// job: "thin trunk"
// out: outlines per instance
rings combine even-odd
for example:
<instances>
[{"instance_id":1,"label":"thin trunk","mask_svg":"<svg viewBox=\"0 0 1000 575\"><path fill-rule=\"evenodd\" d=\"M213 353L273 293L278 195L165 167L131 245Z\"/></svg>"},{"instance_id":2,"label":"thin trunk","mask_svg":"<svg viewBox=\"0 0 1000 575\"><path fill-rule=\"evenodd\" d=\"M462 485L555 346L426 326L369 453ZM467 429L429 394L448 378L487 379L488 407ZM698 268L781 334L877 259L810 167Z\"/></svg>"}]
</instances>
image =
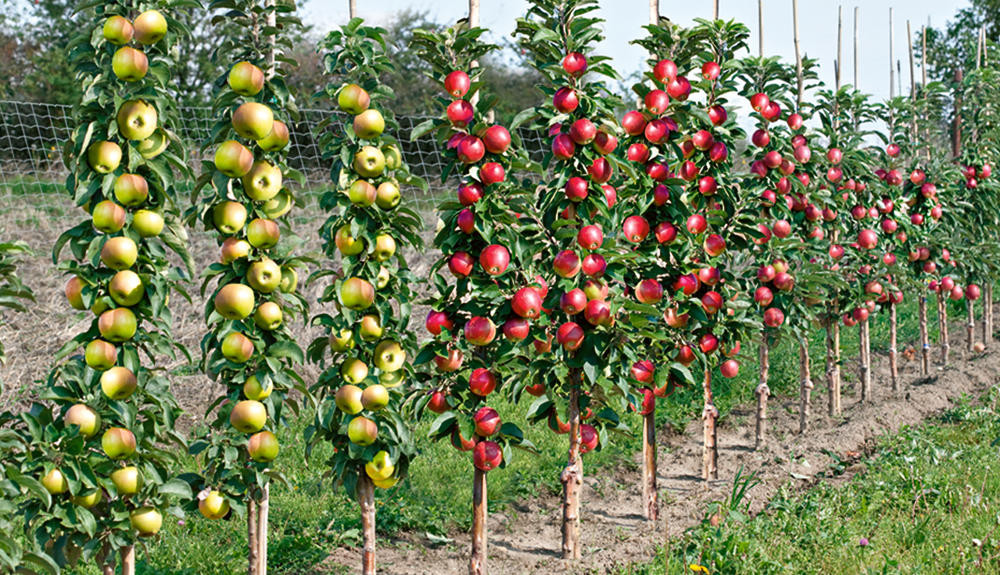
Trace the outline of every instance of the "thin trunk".
<instances>
[{"instance_id":1,"label":"thin trunk","mask_svg":"<svg viewBox=\"0 0 1000 575\"><path fill-rule=\"evenodd\" d=\"M975 336L975 319L974 304L972 300L967 298L967 335L967 351L972 354Z\"/></svg>"},{"instance_id":2,"label":"thin trunk","mask_svg":"<svg viewBox=\"0 0 1000 575\"><path fill-rule=\"evenodd\" d=\"M259 506L257 531L258 551L258 575L267 575L268 547L269 502L269 483L264 486L261 500Z\"/></svg>"},{"instance_id":3,"label":"thin trunk","mask_svg":"<svg viewBox=\"0 0 1000 575\"><path fill-rule=\"evenodd\" d=\"M984 301L984 328L983 343L986 348L990 347L993 337L993 319L994 315L993 302L993 288L992 283L987 283L984 292L985 296Z\"/></svg>"},{"instance_id":4,"label":"thin trunk","mask_svg":"<svg viewBox=\"0 0 1000 575\"><path fill-rule=\"evenodd\" d=\"M940 337L941 347L941 358L942 364L947 364L949 358L950 348L948 328L947 309L947 302L943 290L938 292L939 310L939 320L941 333Z\"/></svg>"},{"instance_id":5,"label":"thin trunk","mask_svg":"<svg viewBox=\"0 0 1000 575\"><path fill-rule=\"evenodd\" d=\"M643 416L643 469L642 473L643 491L643 499L646 518L650 521L656 521L658 517L657 494L657 453L655 419L655 404L653 411Z\"/></svg>"},{"instance_id":6,"label":"thin trunk","mask_svg":"<svg viewBox=\"0 0 1000 575\"><path fill-rule=\"evenodd\" d=\"M808 342L807 338L801 338L799 342L800 376L800 401L799 430L800 434L805 433L808 427L808 420L810 416L811 402L811 392L814 386L811 377L811 373Z\"/></svg>"},{"instance_id":7,"label":"thin trunk","mask_svg":"<svg viewBox=\"0 0 1000 575\"><path fill-rule=\"evenodd\" d=\"M703 422L703 479L706 481L718 479L718 452L716 423L719 413L715 406L711 386L711 369L706 365L704 369L703 391L704 399Z\"/></svg>"},{"instance_id":8,"label":"thin trunk","mask_svg":"<svg viewBox=\"0 0 1000 575\"><path fill-rule=\"evenodd\" d=\"M920 347L921 359L921 374L925 376L929 374L930 358L930 348L928 331L927 298L922 292L919 298Z\"/></svg>"},{"instance_id":9,"label":"thin trunk","mask_svg":"<svg viewBox=\"0 0 1000 575\"><path fill-rule=\"evenodd\" d=\"M135 564L136 560L135 545L130 545L121 548L120 552L122 565L122 575L135 575Z\"/></svg>"},{"instance_id":10,"label":"thin trunk","mask_svg":"<svg viewBox=\"0 0 1000 575\"><path fill-rule=\"evenodd\" d=\"M570 375L572 383L569 399L569 445L567 465L562 472L561 479L563 487L562 518L562 548L563 558L567 560L577 560L581 558L580 540L580 520L579 516L580 504L580 492L582 488L583 476L583 469L580 451L580 416L579 399L581 375L577 369L572 369Z\"/></svg>"},{"instance_id":11,"label":"thin trunk","mask_svg":"<svg viewBox=\"0 0 1000 575\"><path fill-rule=\"evenodd\" d=\"M959 69L954 72L954 82L957 87L955 97L955 111L953 123L953 133L952 150L954 158L958 158L961 153L961 147L962 133L961 129L962 113L962 93L961 88L963 80L963 71Z\"/></svg>"},{"instance_id":12,"label":"thin trunk","mask_svg":"<svg viewBox=\"0 0 1000 575\"><path fill-rule=\"evenodd\" d=\"M487 522L488 515L487 500L487 473L475 467L473 482L473 510L472 547L469 568L469 575L487 575L487 543L488 539Z\"/></svg>"},{"instance_id":13,"label":"thin trunk","mask_svg":"<svg viewBox=\"0 0 1000 575\"><path fill-rule=\"evenodd\" d=\"M861 366L860 370L861 374L860 383L860 398L862 402L872 402L871 390L870 347L870 343L869 339L870 333L870 327L868 319L859 323L860 341L860 360Z\"/></svg>"},{"instance_id":14,"label":"thin trunk","mask_svg":"<svg viewBox=\"0 0 1000 575\"><path fill-rule=\"evenodd\" d=\"M922 89L926 89L927 81L927 75L926 54L927 46L926 42L927 30L927 26L922 26L921 39L922 46L921 55L921 62L922 84Z\"/></svg>"},{"instance_id":15,"label":"thin trunk","mask_svg":"<svg viewBox=\"0 0 1000 575\"><path fill-rule=\"evenodd\" d=\"M258 532L258 509L256 501L252 497L248 502L247 521L248 543L248 575L259 575L259 558L258 551L259 547Z\"/></svg>"},{"instance_id":16,"label":"thin trunk","mask_svg":"<svg viewBox=\"0 0 1000 575\"><path fill-rule=\"evenodd\" d=\"M105 543L102 548L97 557L97 562L100 568L102 575L115 575L115 566L114 555L109 545Z\"/></svg>"},{"instance_id":17,"label":"thin trunk","mask_svg":"<svg viewBox=\"0 0 1000 575\"><path fill-rule=\"evenodd\" d=\"M714 0L713 5L713 20L717 20L719 19L720 9L719 4L720 0Z\"/></svg>"},{"instance_id":18,"label":"thin trunk","mask_svg":"<svg viewBox=\"0 0 1000 575\"><path fill-rule=\"evenodd\" d=\"M762 332L762 337L759 349L759 362L760 366L759 383L755 391L757 399L756 420L755 449L760 450L766 445L767 425L767 405L770 392L768 384L770 363L769 360L769 345L768 336L766 332Z\"/></svg>"},{"instance_id":19,"label":"thin trunk","mask_svg":"<svg viewBox=\"0 0 1000 575\"><path fill-rule=\"evenodd\" d=\"M889 357L890 367L891 389L894 393L898 392L900 389L899 385L898 368L897 337L898 328L897 317L897 308L895 303L890 302L889 306L890 316L890 338Z\"/></svg>"},{"instance_id":20,"label":"thin trunk","mask_svg":"<svg viewBox=\"0 0 1000 575\"><path fill-rule=\"evenodd\" d=\"M828 386L828 414L833 417L841 414L841 396L839 366L839 316L835 314L829 320L826 327L826 374Z\"/></svg>"},{"instance_id":21,"label":"thin trunk","mask_svg":"<svg viewBox=\"0 0 1000 575\"><path fill-rule=\"evenodd\" d=\"M361 513L363 542L362 569L362 575L375 575L376 571L376 514L374 500L374 483L361 466L357 485L357 496Z\"/></svg>"}]
</instances>

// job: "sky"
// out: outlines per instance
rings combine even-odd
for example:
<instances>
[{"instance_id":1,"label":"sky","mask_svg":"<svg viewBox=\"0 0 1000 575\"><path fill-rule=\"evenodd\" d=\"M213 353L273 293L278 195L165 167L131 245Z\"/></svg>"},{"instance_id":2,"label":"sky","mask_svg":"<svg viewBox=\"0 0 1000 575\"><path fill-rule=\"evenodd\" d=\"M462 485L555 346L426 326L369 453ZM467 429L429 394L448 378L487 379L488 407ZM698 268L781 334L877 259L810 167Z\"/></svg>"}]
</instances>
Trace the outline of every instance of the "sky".
<instances>
[{"instance_id":1,"label":"sky","mask_svg":"<svg viewBox=\"0 0 1000 575\"><path fill-rule=\"evenodd\" d=\"M855 7L860 7L859 46L859 84L861 89L883 99L889 97L889 9L894 7L895 39L895 58L901 62L904 90L908 90L909 68L905 24L910 21L914 33L929 21L931 26L940 27L960 9L969 6L968 0L846 0L841 4L834 0L799 0L800 45L804 55L819 60L821 79L832 87L837 45L837 24L838 6L843 5L844 21L843 56L845 64L842 76L843 83L853 83L853 32ZM648 23L648 0L601 0L606 39L599 49L600 53L611 56L622 77L644 67L645 50L628 42L645 34L641 27ZM358 0L358 15L373 23L384 24L397 12L406 9L425 11L437 22L453 22L467 15L468 0ZM767 56L778 55L794 62L792 0L764 0L764 48ZM526 11L527 2L523 0L481 0L481 25L491 31L490 40L495 41L513 32L516 18ZM305 5L303 19L321 33L348 20L348 0L310 0ZM712 0L660 0L660 13L681 25L688 25L696 18L712 18ZM759 40L757 0L720 0L720 18L740 20L751 29L750 47L756 53ZM917 77L921 73L917 62Z\"/></svg>"}]
</instances>

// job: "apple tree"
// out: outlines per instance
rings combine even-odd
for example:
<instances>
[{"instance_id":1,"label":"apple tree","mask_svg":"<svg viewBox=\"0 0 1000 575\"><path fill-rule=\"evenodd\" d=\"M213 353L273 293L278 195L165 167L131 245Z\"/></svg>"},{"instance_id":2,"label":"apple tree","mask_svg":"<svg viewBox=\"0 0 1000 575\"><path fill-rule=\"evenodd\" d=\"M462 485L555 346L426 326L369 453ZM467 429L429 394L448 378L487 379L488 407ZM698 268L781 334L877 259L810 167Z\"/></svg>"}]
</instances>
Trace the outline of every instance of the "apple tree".
<instances>
[{"instance_id":1,"label":"apple tree","mask_svg":"<svg viewBox=\"0 0 1000 575\"><path fill-rule=\"evenodd\" d=\"M275 433L287 410L298 411L292 390L309 395L295 367L304 361L304 353L288 327L290 322L306 314L306 302L297 292L299 258L293 254L301 242L284 219L295 203L289 180L302 181L302 176L288 167L289 123L297 117L297 108L283 77L294 62L285 56L302 24L288 7L263 0L217 0L209 8L224 11L226 25L243 30L244 34L225 38L215 52L215 59L226 69L218 81L212 108L216 121L202 150L210 154L196 183L188 219L201 221L220 243L220 258L203 272L202 294L212 287L204 307L209 330L202 340L203 370L225 388L206 410L207 428L189 449L201 466L197 507L205 518L216 519L247 512L250 572L266 571L269 485L272 479L283 479L272 464L280 449Z\"/></svg>"},{"instance_id":2,"label":"apple tree","mask_svg":"<svg viewBox=\"0 0 1000 575\"><path fill-rule=\"evenodd\" d=\"M179 185L189 174L181 143L169 128L176 110L169 91L174 47L184 36L184 29L170 14L184 3L165 0L137 4L125 0L79 4L86 23L71 44L70 56L78 81L87 88L74 110L75 125L62 153L70 172L65 184L68 194L88 217L62 234L55 243L52 259L69 278L64 292L71 307L92 317L88 327L63 345L35 403L26 411L8 418L8 445L14 445L6 463L4 492L15 500L19 491L28 495L17 503L32 542L52 559L54 564L31 563L32 556L23 556L32 569L51 571L95 558L104 573L114 573L115 553L121 551L122 573L135 573L135 542L158 534L166 513L183 516L179 502L191 498L190 485L178 477L177 447L186 447L186 441L174 429L179 412L162 361L175 359L178 348L171 335L171 317L167 304L171 292L187 297L179 284L186 272L172 267L174 257L191 265L176 201Z\"/></svg>"},{"instance_id":3,"label":"apple tree","mask_svg":"<svg viewBox=\"0 0 1000 575\"><path fill-rule=\"evenodd\" d=\"M324 252L332 260L340 258L340 269L320 269L309 280L330 279L319 300L337 311L316 315L311 321L324 327L326 334L310 343L309 359L321 363L330 352L334 360L314 384L316 414L305 435L310 447L323 440L333 445L334 453L328 461L332 475L360 505L363 531L363 573L375 573L375 526L374 487L389 489L405 476L416 449L409 424L400 413L406 382L413 377L412 354L417 343L408 328L417 280L408 267L405 252L421 246L419 215L401 201L401 185L423 184L409 173L392 133L400 129L387 105L393 98L393 90L379 81L393 66L386 47L383 29L365 26L357 17L338 30L331 31L323 42L325 72L333 76L324 93L337 101L340 111L322 124L321 145L331 164L333 187L322 196L320 206L331 214L319 229Z\"/></svg>"}]
</instances>

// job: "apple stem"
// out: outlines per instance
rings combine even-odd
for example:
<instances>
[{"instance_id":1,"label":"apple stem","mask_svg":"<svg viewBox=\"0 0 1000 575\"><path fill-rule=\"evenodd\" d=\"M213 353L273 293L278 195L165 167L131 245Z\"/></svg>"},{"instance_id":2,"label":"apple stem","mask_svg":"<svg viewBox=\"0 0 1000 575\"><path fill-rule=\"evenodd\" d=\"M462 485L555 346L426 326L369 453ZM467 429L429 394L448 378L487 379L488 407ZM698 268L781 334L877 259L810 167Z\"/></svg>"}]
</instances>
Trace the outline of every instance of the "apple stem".
<instances>
[{"instance_id":1,"label":"apple stem","mask_svg":"<svg viewBox=\"0 0 1000 575\"><path fill-rule=\"evenodd\" d=\"M264 485L262 497L259 504L257 531L258 563L258 570L257 575L266 575L267 571L268 547L269 500L269 483Z\"/></svg>"},{"instance_id":2,"label":"apple stem","mask_svg":"<svg viewBox=\"0 0 1000 575\"><path fill-rule=\"evenodd\" d=\"M580 506L580 492L583 480L583 467L580 455L580 419L579 396L582 377L580 370L573 368L570 373L571 387L569 391L569 441L568 462L561 475L564 492L563 504L562 545L563 558L567 560L579 559L581 555L579 538L580 532L579 512Z\"/></svg>"},{"instance_id":3,"label":"apple stem","mask_svg":"<svg viewBox=\"0 0 1000 575\"><path fill-rule=\"evenodd\" d=\"M927 299L925 295L921 294L919 300L920 345L921 361L921 375L925 376L929 374L930 357L930 348L928 332Z\"/></svg>"},{"instance_id":4,"label":"apple stem","mask_svg":"<svg viewBox=\"0 0 1000 575\"><path fill-rule=\"evenodd\" d=\"M799 433L804 434L808 428L808 420L811 414L811 392L814 386L811 377L811 372L808 342L807 338L800 338L799 343L800 375L800 402Z\"/></svg>"},{"instance_id":5,"label":"apple stem","mask_svg":"<svg viewBox=\"0 0 1000 575\"><path fill-rule=\"evenodd\" d=\"M643 496L646 518L650 521L656 521L658 517L657 494L657 458L655 416L655 402L653 409L643 416Z\"/></svg>"},{"instance_id":6,"label":"apple stem","mask_svg":"<svg viewBox=\"0 0 1000 575\"><path fill-rule=\"evenodd\" d=\"M259 566L258 551L259 542L257 537L258 531L257 527L258 519L258 511L256 501L252 498L248 501L247 514L248 548L248 575L258 575Z\"/></svg>"},{"instance_id":7,"label":"apple stem","mask_svg":"<svg viewBox=\"0 0 1000 575\"><path fill-rule=\"evenodd\" d=\"M871 393L871 382L870 361L869 322L866 318L864 321L859 322L860 364L860 402L869 402L872 400Z\"/></svg>"},{"instance_id":8,"label":"apple stem","mask_svg":"<svg viewBox=\"0 0 1000 575\"><path fill-rule=\"evenodd\" d=\"M472 545L469 568L469 575L485 575L487 571L487 543L488 539L487 520L488 516L487 499L487 473L474 467L473 490L473 512Z\"/></svg>"},{"instance_id":9,"label":"apple stem","mask_svg":"<svg viewBox=\"0 0 1000 575\"><path fill-rule=\"evenodd\" d=\"M941 345L941 360L942 364L947 364L949 358L950 346L949 341L947 304L943 290L938 292L939 327L940 333L939 338Z\"/></svg>"},{"instance_id":10,"label":"apple stem","mask_svg":"<svg viewBox=\"0 0 1000 575\"><path fill-rule=\"evenodd\" d=\"M897 394L900 390L898 371L898 355L897 351L898 335L898 325L896 304L890 300L889 306L890 318L890 338L889 357L890 367L891 391Z\"/></svg>"},{"instance_id":11,"label":"apple stem","mask_svg":"<svg viewBox=\"0 0 1000 575\"><path fill-rule=\"evenodd\" d=\"M973 347L975 336L975 319L974 304L972 300L967 298L967 313L968 317L967 324L967 351L971 354L973 351Z\"/></svg>"},{"instance_id":12,"label":"apple stem","mask_svg":"<svg viewBox=\"0 0 1000 575\"><path fill-rule=\"evenodd\" d=\"M376 575L376 558L375 554L376 544L376 524L374 498L374 485L362 467L358 474L357 495L361 512L363 539L362 575Z\"/></svg>"},{"instance_id":13,"label":"apple stem","mask_svg":"<svg viewBox=\"0 0 1000 575\"><path fill-rule=\"evenodd\" d=\"M715 406L711 386L711 370L707 362L704 368L703 391L704 399L703 422L703 479L707 481L718 479L718 452L716 423L719 413Z\"/></svg>"},{"instance_id":14,"label":"apple stem","mask_svg":"<svg viewBox=\"0 0 1000 575\"><path fill-rule=\"evenodd\" d=\"M133 544L120 549L122 567L122 575L135 575L135 548Z\"/></svg>"},{"instance_id":15,"label":"apple stem","mask_svg":"<svg viewBox=\"0 0 1000 575\"><path fill-rule=\"evenodd\" d=\"M756 416L755 449L760 450L766 445L767 418L767 405L770 392L768 384L769 374L769 342L766 330L761 332L761 342L759 348L759 362L760 366L759 375L759 384L755 391L757 401Z\"/></svg>"}]
</instances>

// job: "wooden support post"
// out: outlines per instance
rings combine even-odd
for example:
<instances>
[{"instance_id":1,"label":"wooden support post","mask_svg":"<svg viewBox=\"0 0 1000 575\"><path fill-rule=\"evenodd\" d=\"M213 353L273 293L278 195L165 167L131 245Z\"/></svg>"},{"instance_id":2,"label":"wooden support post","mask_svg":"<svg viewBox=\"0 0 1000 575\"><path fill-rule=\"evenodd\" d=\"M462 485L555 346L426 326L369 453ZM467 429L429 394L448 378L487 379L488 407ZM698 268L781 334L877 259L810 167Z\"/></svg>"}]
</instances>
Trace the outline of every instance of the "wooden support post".
<instances>
[{"instance_id":1,"label":"wooden support post","mask_svg":"<svg viewBox=\"0 0 1000 575\"><path fill-rule=\"evenodd\" d=\"M349 0L349 17L352 19L357 16L357 0Z\"/></svg>"},{"instance_id":2,"label":"wooden support post","mask_svg":"<svg viewBox=\"0 0 1000 575\"><path fill-rule=\"evenodd\" d=\"M487 556L488 529L487 522L488 517L487 496L487 473L475 467L473 482L473 510L472 545L469 568L469 575L487 575Z\"/></svg>"},{"instance_id":3,"label":"wooden support post","mask_svg":"<svg viewBox=\"0 0 1000 575\"><path fill-rule=\"evenodd\" d=\"M580 498L583 480L583 468L580 450L580 415L579 398L582 376L579 370L574 368L569 372L572 383L569 399L569 439L568 462L561 475L561 482L563 486L562 519L562 552L564 560L577 560L581 558L580 540Z\"/></svg>"},{"instance_id":4,"label":"wooden support post","mask_svg":"<svg viewBox=\"0 0 1000 575\"><path fill-rule=\"evenodd\" d=\"M861 366L860 371L860 400L863 402L871 402L872 400L870 357L869 327L869 321L865 320L859 323L860 345L860 362Z\"/></svg>"},{"instance_id":5,"label":"wooden support post","mask_svg":"<svg viewBox=\"0 0 1000 575\"><path fill-rule=\"evenodd\" d=\"M804 94L804 83L803 66L800 48L799 20L798 15L798 0L793 0L792 4L793 10L793 39L796 64L797 93L796 100L796 111L800 110L802 105Z\"/></svg>"},{"instance_id":6,"label":"wooden support post","mask_svg":"<svg viewBox=\"0 0 1000 575\"><path fill-rule=\"evenodd\" d=\"M649 0L649 21L650 25L655 26L659 24L659 0Z\"/></svg>"},{"instance_id":7,"label":"wooden support post","mask_svg":"<svg viewBox=\"0 0 1000 575\"><path fill-rule=\"evenodd\" d=\"M898 335L897 308L896 303L890 302L889 306L890 318L890 342L889 353L890 369L891 389L893 393L898 393L900 390L898 371L898 351L897 353Z\"/></svg>"},{"instance_id":8,"label":"wooden support post","mask_svg":"<svg viewBox=\"0 0 1000 575\"><path fill-rule=\"evenodd\" d=\"M947 319L947 301L942 289L938 294L939 326L940 331L941 357L942 364L947 364L949 359L950 347Z\"/></svg>"},{"instance_id":9,"label":"wooden support post","mask_svg":"<svg viewBox=\"0 0 1000 575\"><path fill-rule=\"evenodd\" d=\"M257 538L258 556L258 571L257 575L267 575L268 547L269 498L270 484L268 483L264 485L261 501L259 502L258 511Z\"/></svg>"},{"instance_id":10,"label":"wooden support post","mask_svg":"<svg viewBox=\"0 0 1000 575\"><path fill-rule=\"evenodd\" d=\"M853 86L857 91L859 88L859 35L860 7L855 5L854 14L853 43L854 47L853 56Z\"/></svg>"},{"instance_id":11,"label":"wooden support post","mask_svg":"<svg viewBox=\"0 0 1000 575\"><path fill-rule=\"evenodd\" d=\"M720 9L719 4L720 0L714 0L713 5L713 20L717 20L719 19Z\"/></svg>"},{"instance_id":12,"label":"wooden support post","mask_svg":"<svg viewBox=\"0 0 1000 575\"><path fill-rule=\"evenodd\" d=\"M767 407L770 390L768 385L770 364L769 359L769 344L768 335L765 329L761 335L761 342L759 348L759 362L760 366L759 379L759 383L755 391L757 400L756 417L755 449L760 450L766 445L767 431Z\"/></svg>"},{"instance_id":13,"label":"wooden support post","mask_svg":"<svg viewBox=\"0 0 1000 575\"><path fill-rule=\"evenodd\" d=\"M764 23L763 4L763 0L758 0L758 12L759 52L759 56L762 60L764 57Z\"/></svg>"},{"instance_id":14,"label":"wooden support post","mask_svg":"<svg viewBox=\"0 0 1000 575\"><path fill-rule=\"evenodd\" d=\"M983 344L988 349L992 343L993 337L993 320L994 316L993 301L993 284L990 282L986 284L984 291L984 327Z\"/></svg>"},{"instance_id":15,"label":"wooden support post","mask_svg":"<svg viewBox=\"0 0 1000 575\"><path fill-rule=\"evenodd\" d=\"M251 496L247 506L247 519L248 549L248 575L258 575L259 565L258 544L259 546L258 533L258 509L256 501Z\"/></svg>"},{"instance_id":16,"label":"wooden support post","mask_svg":"<svg viewBox=\"0 0 1000 575\"><path fill-rule=\"evenodd\" d=\"M921 374L925 376L929 374L930 358L930 348L928 328L927 299L925 293L921 292L919 296L920 351L921 361Z\"/></svg>"},{"instance_id":17,"label":"wooden support post","mask_svg":"<svg viewBox=\"0 0 1000 575\"><path fill-rule=\"evenodd\" d=\"M832 317L828 320L826 328L826 375L828 387L828 415L836 416L841 414L841 386L839 360L840 362L839 349L840 331L839 316L835 309Z\"/></svg>"},{"instance_id":18,"label":"wooden support post","mask_svg":"<svg viewBox=\"0 0 1000 575\"><path fill-rule=\"evenodd\" d=\"M966 328L967 334L967 352L971 354L973 352L973 348L975 337L975 321L974 304L971 299L966 298L967 306L967 324Z\"/></svg>"},{"instance_id":19,"label":"wooden support post","mask_svg":"<svg viewBox=\"0 0 1000 575\"><path fill-rule=\"evenodd\" d=\"M896 73L894 51L894 28L893 15L894 11L892 7L889 7L889 51L890 73L889 77L890 89L889 93L891 99L895 97L895 75Z\"/></svg>"},{"instance_id":20,"label":"wooden support post","mask_svg":"<svg viewBox=\"0 0 1000 575\"><path fill-rule=\"evenodd\" d=\"M842 71L843 67L842 52L843 20L843 7L841 4L838 8L837 51L835 70L835 91L839 92L841 85Z\"/></svg>"},{"instance_id":21,"label":"wooden support post","mask_svg":"<svg viewBox=\"0 0 1000 575\"><path fill-rule=\"evenodd\" d=\"M101 571L101 575L115 575L115 563L114 554L108 543L105 543L97 555L96 560Z\"/></svg>"},{"instance_id":22,"label":"wooden support post","mask_svg":"<svg viewBox=\"0 0 1000 575\"><path fill-rule=\"evenodd\" d=\"M811 405L811 392L813 388L813 383L811 379L811 374L808 341L804 336L799 342L800 376L800 396L799 433L803 434L807 431Z\"/></svg>"},{"instance_id":23,"label":"wooden support post","mask_svg":"<svg viewBox=\"0 0 1000 575\"><path fill-rule=\"evenodd\" d=\"M130 545L122 548L120 551L122 567L122 575L135 575L136 560L135 545Z\"/></svg>"},{"instance_id":24,"label":"wooden support post","mask_svg":"<svg viewBox=\"0 0 1000 575\"><path fill-rule=\"evenodd\" d=\"M718 479L718 458L717 429L716 424L719 414L718 410L714 405L714 400L711 385L711 370L707 364L704 368L703 391L704 398L703 421L703 480L708 481Z\"/></svg>"},{"instance_id":25,"label":"wooden support post","mask_svg":"<svg viewBox=\"0 0 1000 575\"><path fill-rule=\"evenodd\" d=\"M362 466L359 468L357 486L357 497L361 513L363 542L362 559L362 575L375 575L376 571L376 513L374 501L374 484Z\"/></svg>"},{"instance_id":26,"label":"wooden support post","mask_svg":"<svg viewBox=\"0 0 1000 575\"><path fill-rule=\"evenodd\" d=\"M655 403L653 410L643 416L643 463L642 474L644 511L648 521L656 521L658 517L657 470L657 455L655 417Z\"/></svg>"}]
</instances>

